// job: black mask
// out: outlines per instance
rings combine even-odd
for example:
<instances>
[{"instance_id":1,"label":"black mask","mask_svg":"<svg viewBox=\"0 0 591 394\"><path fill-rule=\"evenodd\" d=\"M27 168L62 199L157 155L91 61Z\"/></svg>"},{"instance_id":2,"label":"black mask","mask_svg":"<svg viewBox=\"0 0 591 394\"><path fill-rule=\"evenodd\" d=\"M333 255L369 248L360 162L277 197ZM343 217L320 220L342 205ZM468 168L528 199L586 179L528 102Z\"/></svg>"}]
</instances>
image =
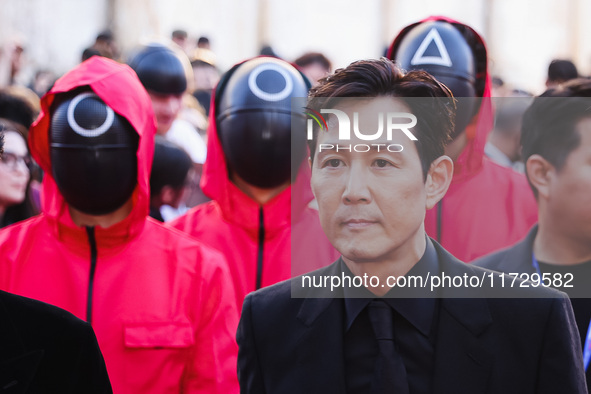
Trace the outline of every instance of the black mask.
<instances>
[{"instance_id":1,"label":"black mask","mask_svg":"<svg viewBox=\"0 0 591 394\"><path fill-rule=\"evenodd\" d=\"M295 97L307 97L308 86L303 76L294 68L286 62L277 59L264 57L250 60L233 69L220 83L220 91L216 93L217 105L217 127L220 140L230 171L234 171L238 176L251 185L262 188L274 188L290 180L292 166L297 169L305 155L306 143L305 124L306 120L303 111L294 114L291 109L291 99Z\"/></svg>"},{"instance_id":2,"label":"black mask","mask_svg":"<svg viewBox=\"0 0 591 394\"><path fill-rule=\"evenodd\" d=\"M57 97L52 107L50 133L50 149L52 173L60 192L68 204L80 211L92 215L102 215L110 213L121 207L130 198L137 183L137 159L136 155L139 137L127 120L112 110L94 92L86 91L71 95Z\"/></svg>"},{"instance_id":3,"label":"black mask","mask_svg":"<svg viewBox=\"0 0 591 394\"><path fill-rule=\"evenodd\" d=\"M433 21L420 24L410 30L402 39L392 55L394 59L405 70L423 70L428 72L439 81L447 86L458 100L455 122L455 128L452 138L456 137L463 132L476 113L479 107L478 93L476 87L476 65L474 53L462 33L451 24L443 21Z\"/></svg>"}]
</instances>

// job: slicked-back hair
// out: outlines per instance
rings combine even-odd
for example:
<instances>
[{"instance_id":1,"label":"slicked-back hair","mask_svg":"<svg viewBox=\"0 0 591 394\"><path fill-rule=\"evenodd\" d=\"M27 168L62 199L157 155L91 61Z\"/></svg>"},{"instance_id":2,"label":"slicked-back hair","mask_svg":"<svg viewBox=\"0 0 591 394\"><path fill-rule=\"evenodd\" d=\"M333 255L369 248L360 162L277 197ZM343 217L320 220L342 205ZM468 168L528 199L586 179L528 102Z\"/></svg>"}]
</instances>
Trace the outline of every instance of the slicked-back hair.
<instances>
[{"instance_id":1,"label":"slicked-back hair","mask_svg":"<svg viewBox=\"0 0 591 394\"><path fill-rule=\"evenodd\" d=\"M525 162L534 154L540 155L560 171L564 165L569 154L580 145L581 137L576 128L578 123L585 118L591 118L591 80L580 78L568 82L557 88L548 90L534 100L523 116L521 140L522 148L522 155ZM537 190L530 184L537 197Z\"/></svg>"},{"instance_id":2,"label":"slicked-back hair","mask_svg":"<svg viewBox=\"0 0 591 394\"><path fill-rule=\"evenodd\" d=\"M425 71L412 71L405 73L397 64L386 58L375 60L364 60L351 63L348 67L336 70L335 73L319 81L319 85L311 89L308 98L308 107L318 112L322 109L332 108L338 104L340 98L366 98L389 97L400 98L417 118L417 125L413 130L413 135L418 129L416 146L422 166L423 174L425 179L433 161L444 154L445 145L450 141L450 135L454 128L454 120L456 107L451 91ZM308 141L312 159L313 161L317 143L318 128L314 127L313 140ZM405 98L439 98L421 100L413 99L405 100Z\"/></svg>"}]
</instances>

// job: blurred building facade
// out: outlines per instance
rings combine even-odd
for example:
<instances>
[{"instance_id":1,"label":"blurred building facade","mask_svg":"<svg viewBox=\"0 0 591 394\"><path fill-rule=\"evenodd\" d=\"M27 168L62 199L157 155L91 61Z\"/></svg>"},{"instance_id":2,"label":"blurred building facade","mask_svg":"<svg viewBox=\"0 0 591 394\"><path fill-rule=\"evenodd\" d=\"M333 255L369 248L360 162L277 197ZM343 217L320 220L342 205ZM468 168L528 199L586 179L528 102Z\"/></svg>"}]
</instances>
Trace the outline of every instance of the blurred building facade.
<instances>
[{"instance_id":1,"label":"blurred building facade","mask_svg":"<svg viewBox=\"0 0 591 394\"><path fill-rule=\"evenodd\" d=\"M591 13L591 2L584 0L372 0L362 2L355 0L81 0L0 0L0 45L4 48L16 39L23 43L29 75L40 69L49 69L60 75L79 62L83 49L93 44L97 34L104 29L111 29L124 55L140 42L158 38L169 38L174 29L185 29L193 40L202 35L209 37L221 71L241 60L256 55L263 45L270 45L279 56L291 61L306 51L320 51L331 59L335 67L342 67L357 59L380 57L400 29L408 24L430 15L445 15L471 25L484 36L488 44L492 72L509 83L537 94L543 89L548 63L554 58L572 59L584 74L591 73L591 26L583 20Z\"/></svg>"}]
</instances>

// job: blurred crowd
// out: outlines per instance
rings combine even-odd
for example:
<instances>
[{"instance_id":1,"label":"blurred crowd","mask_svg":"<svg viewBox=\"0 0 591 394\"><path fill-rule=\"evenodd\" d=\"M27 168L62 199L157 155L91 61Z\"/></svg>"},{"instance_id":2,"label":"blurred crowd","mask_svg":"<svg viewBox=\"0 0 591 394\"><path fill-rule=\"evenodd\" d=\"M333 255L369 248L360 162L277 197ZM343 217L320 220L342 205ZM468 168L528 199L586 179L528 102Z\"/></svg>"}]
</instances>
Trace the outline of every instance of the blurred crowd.
<instances>
[{"instance_id":1,"label":"blurred crowd","mask_svg":"<svg viewBox=\"0 0 591 394\"><path fill-rule=\"evenodd\" d=\"M175 148L181 148L184 153L165 154L166 149L156 155L155 185L151 215L163 221L172 220L192 207L209 200L199 189L200 176L206 155L207 127L212 92L224 71L217 68L216 55L207 36L191 37L183 30L176 30L171 33L168 45L182 62L187 77L187 87L182 93L182 99L173 105L154 105L157 119L168 119L167 123L162 124L158 132L172 142ZM0 86L3 100L0 117L15 124L11 128L20 127L20 135L26 140L28 129L40 110L39 100L53 85L58 76L45 69L36 70L33 79L23 85L18 75L27 60L25 48L16 40L3 48L0 63L6 71L6 81ZM500 100L495 115L495 125L486 143L485 152L488 157L498 163L523 173L524 165L520 157L520 142L521 116L527 107L527 100L513 100L516 105L503 105L511 100ZM23 170L27 185L22 192L2 199L1 222L3 226L27 218L40 211L39 185L42 173L31 159L27 171ZM333 71L331 61L322 53L308 52L295 59L286 59L303 72L313 85ZM98 34L94 43L81 53L81 62L93 56L101 56L122 62L134 55L123 56L112 31L106 30ZM548 66L546 87L551 88L580 77L575 64L571 60L555 59ZM500 76L492 76L491 97L499 98L516 97L534 97L531 93L514 86L508 86ZM194 165L190 168L173 164L172 160L179 160L187 153ZM261 48L261 55L279 57L269 45ZM160 196L163 187L174 192ZM169 182L161 176L163 172L174 181ZM176 126L171 131L173 120ZM3 213L10 207L8 214Z\"/></svg>"}]
</instances>

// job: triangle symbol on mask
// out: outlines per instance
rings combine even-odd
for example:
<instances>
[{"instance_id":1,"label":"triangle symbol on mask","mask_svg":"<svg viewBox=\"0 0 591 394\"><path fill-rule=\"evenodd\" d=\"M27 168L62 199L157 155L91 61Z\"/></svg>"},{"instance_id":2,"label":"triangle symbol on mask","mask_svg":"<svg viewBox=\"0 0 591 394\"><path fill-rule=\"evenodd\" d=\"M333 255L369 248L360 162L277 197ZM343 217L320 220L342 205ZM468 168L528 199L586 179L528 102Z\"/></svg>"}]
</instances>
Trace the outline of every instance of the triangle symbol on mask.
<instances>
[{"instance_id":1,"label":"triangle symbol on mask","mask_svg":"<svg viewBox=\"0 0 591 394\"><path fill-rule=\"evenodd\" d=\"M441 37L436 28L432 28L425 37L411 60L411 66L424 64L439 65L449 67L453 66L446 47ZM436 49L435 51L431 51L431 49ZM426 54L429 49L429 55ZM434 48L431 44L434 44Z\"/></svg>"}]
</instances>

